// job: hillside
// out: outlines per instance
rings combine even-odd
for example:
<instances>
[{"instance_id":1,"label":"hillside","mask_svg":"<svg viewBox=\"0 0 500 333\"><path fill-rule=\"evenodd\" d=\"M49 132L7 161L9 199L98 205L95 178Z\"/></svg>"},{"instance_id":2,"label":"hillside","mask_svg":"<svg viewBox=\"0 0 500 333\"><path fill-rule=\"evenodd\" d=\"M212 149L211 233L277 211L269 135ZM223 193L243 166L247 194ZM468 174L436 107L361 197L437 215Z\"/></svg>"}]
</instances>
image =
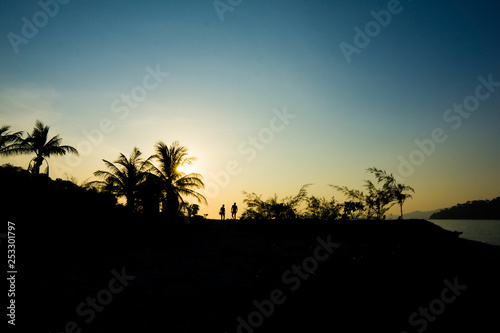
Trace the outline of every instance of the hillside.
<instances>
[{"instance_id":1,"label":"hillside","mask_svg":"<svg viewBox=\"0 0 500 333\"><path fill-rule=\"evenodd\" d=\"M99 219L82 224L69 218L66 224L54 222L19 224L18 234L24 238L18 257L24 266L17 299L29 321L23 319L21 329L51 332L61 332L70 320L84 332L138 332L160 327L173 332L252 332L240 326L251 321L256 327L255 332L319 331L325 327L333 327L338 332L365 332L371 330L389 332L414 331L424 326L409 323L410 316L440 297L447 281L466 287L434 322L429 322L426 332L483 331L495 321L498 306L487 300L500 298L498 283L500 248L459 239L456 234L422 220L388 221L345 221L327 222L306 220L288 221L232 221L230 226L215 220L194 222L182 230L163 229L159 224L144 220L135 222L105 221L110 226L103 230ZM102 296L117 271L131 277L110 302ZM103 311L76 310L93 297L101 300ZM257 311L268 314L263 321ZM278 302L270 308L270 298ZM43 306L33 300L44 299Z\"/></svg>"},{"instance_id":2,"label":"hillside","mask_svg":"<svg viewBox=\"0 0 500 333\"><path fill-rule=\"evenodd\" d=\"M68 182L33 176L21 169L0 167L0 178L7 194L3 215L16 226L16 260L19 264L16 286L16 302L19 315L16 327L19 331L70 332L139 332L153 330L158 327L171 332L259 332L320 331L326 327L338 332L364 332L372 330L388 332L415 331L425 326L408 321L411 315L435 302L449 283L465 287L452 302L448 302L438 320L426 323L426 332L483 331L495 324L499 306L491 301L500 298L500 248L458 238L459 233L447 231L425 220L384 221L366 220L347 221L293 220L194 220L177 224L167 218L125 214L108 195L83 188Z\"/></svg>"},{"instance_id":3,"label":"hillside","mask_svg":"<svg viewBox=\"0 0 500 333\"><path fill-rule=\"evenodd\" d=\"M429 219L496 219L500 219L500 196L492 200L481 200L469 201L465 203L458 204L450 208L443 209L431 215Z\"/></svg>"}]
</instances>

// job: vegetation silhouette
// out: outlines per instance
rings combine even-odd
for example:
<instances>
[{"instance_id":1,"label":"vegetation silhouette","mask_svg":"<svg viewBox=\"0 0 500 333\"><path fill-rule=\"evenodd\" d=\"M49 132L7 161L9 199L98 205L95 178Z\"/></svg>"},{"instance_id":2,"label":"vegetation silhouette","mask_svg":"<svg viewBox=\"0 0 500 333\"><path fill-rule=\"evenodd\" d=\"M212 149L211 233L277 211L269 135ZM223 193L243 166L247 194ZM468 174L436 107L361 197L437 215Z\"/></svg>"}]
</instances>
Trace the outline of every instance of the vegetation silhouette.
<instances>
[{"instance_id":1,"label":"vegetation silhouette","mask_svg":"<svg viewBox=\"0 0 500 333\"><path fill-rule=\"evenodd\" d=\"M206 198L195 190L204 189L203 177L197 173L192 173L186 174L179 170L185 166L190 165L197 159L194 157L188 157L188 149L177 141L175 141L169 146L160 141L155 144L156 154L152 156L159 164L159 166L152 165L150 171L156 178L160 185L162 190L161 195L161 204L163 213L170 216L177 217L181 214L181 210L186 204L183 198L184 196L193 197L200 203L207 203Z\"/></svg>"},{"instance_id":2,"label":"vegetation silhouette","mask_svg":"<svg viewBox=\"0 0 500 333\"><path fill-rule=\"evenodd\" d=\"M288 196L279 201L276 194L272 197L266 200L262 200L262 195L258 195L255 193L248 193L244 191L242 192L246 197L243 202L248 206L241 216L241 219L293 219L297 217L297 206L307 198L307 188L312 184L306 184L300 189L298 194L294 196Z\"/></svg>"},{"instance_id":3,"label":"vegetation silhouette","mask_svg":"<svg viewBox=\"0 0 500 333\"><path fill-rule=\"evenodd\" d=\"M409 191L414 193L415 192L413 188L409 186L404 184L398 183L393 175L389 174L385 171L373 167L366 169L374 174L377 179L379 183L384 181L384 187L387 184L389 191L393 196L396 202L400 207L400 218L403 219L403 205L406 200L412 198L411 194L405 192Z\"/></svg>"},{"instance_id":4,"label":"vegetation silhouette","mask_svg":"<svg viewBox=\"0 0 500 333\"><path fill-rule=\"evenodd\" d=\"M8 156L14 153L13 149L15 149L16 145L22 141L22 137L23 131L13 132L15 133L9 132L10 126L6 125L1 127L0 128L0 155Z\"/></svg>"},{"instance_id":5,"label":"vegetation silhouette","mask_svg":"<svg viewBox=\"0 0 500 333\"><path fill-rule=\"evenodd\" d=\"M258 309L254 304L266 304L271 291L280 289L286 293L286 303L274 306L275 311L258 330L264 332L303 330L318 330L332 324L331 314L335 313L335 326L357 332L372 329L375 322L382 330L399 331L408 326L408 315L438 296L445 280L458 276L459 282L470 287L453 310L428 327L436 331L459 331L464 327L472 331L494 324L498 307L493 307L484 300L488 297L500 297L498 261L499 248L458 238L455 234L424 220L386 221L342 221L342 210L349 212L351 200L343 203L307 195L307 184L296 195L278 199L276 195L267 201L254 194L249 197L259 204L252 208L269 219L239 221L229 230L220 221L204 220L203 224L175 225L155 222L164 220L163 215L153 219L140 213L142 186L158 177L149 172L137 188L135 213L119 205L113 192L33 174L19 167L4 165L0 170L2 189L9 194L2 203L2 214L16 223L16 232L27 246L17 248L24 267L24 288L19 289L18 299L45 299L45 307L34 304L26 310L32 320L20 323L48 331L64 326L74 313L75 306L104 286L103 273L124 263L127 272L141 278L116 303L117 309L93 322L91 329L98 331L140 331L168 321L169 329L181 331L238 331L239 317L246 319ZM326 259L311 269L319 238L342 244ZM145 161L135 148L131 155L123 158L139 168ZM53 316L53 308L70 303L59 316ZM300 203L307 203L305 216L298 211ZM40 198L27 204L26 193ZM292 268L293 272L286 280L282 275ZM121 164L111 163L123 172ZM197 204L188 205L193 211ZM78 323L86 324L77 316ZM291 290L299 284L300 290Z\"/></svg>"},{"instance_id":6,"label":"vegetation silhouette","mask_svg":"<svg viewBox=\"0 0 500 333\"><path fill-rule=\"evenodd\" d=\"M242 215L242 219L292 219L300 217L304 218L326 220L351 220L363 217L367 219L384 219L387 212L395 203L399 204L401 213L400 219L404 218L402 208L405 200L412 197L407 191L415 192L412 187L397 182L392 174L388 174L387 172L373 167L366 170L375 175L377 180L376 184L370 180L365 180L365 187L368 191L367 195L362 191L335 185L330 186L346 195L348 200L343 203L338 203L333 196L330 200L313 196L307 197L307 187L312 184L307 184L302 187L297 195L279 200L276 194L264 201L261 195L244 192L245 196L244 203L248 206ZM305 201L307 205L304 213L298 212L298 205ZM382 183L382 187L376 187L378 183Z\"/></svg>"},{"instance_id":7,"label":"vegetation silhouette","mask_svg":"<svg viewBox=\"0 0 500 333\"><path fill-rule=\"evenodd\" d=\"M497 197L491 200L480 200L468 201L465 203L458 204L454 206L449 208L443 209L438 212L433 213L430 217L430 219L489 219L496 220L500 219L500 197Z\"/></svg>"},{"instance_id":8,"label":"vegetation silhouette","mask_svg":"<svg viewBox=\"0 0 500 333\"><path fill-rule=\"evenodd\" d=\"M67 227L79 228L78 223L86 221L97 216L104 218L108 216L115 216L120 211L120 207L116 205L116 198L110 193L100 192L92 188L78 185L70 181L61 179L53 180L42 174L34 174L23 168L9 164L0 165L0 180L3 190L10 194L2 197L2 215L12 221L21 220L35 230L52 221L63 223Z\"/></svg>"},{"instance_id":9,"label":"vegetation silhouette","mask_svg":"<svg viewBox=\"0 0 500 333\"><path fill-rule=\"evenodd\" d=\"M344 215L352 218L359 217L363 211L367 219L375 218L376 219L383 219L388 210L396 203L400 206L400 219L403 219L403 205L406 200L413 197L407 191L415 192L412 187L397 182L392 174L389 174L385 171L373 167L366 170L374 175L378 184L382 183L382 187L378 187L370 180L365 180L365 187L368 191L367 195L362 191L351 189L345 186L331 185L330 186L346 195L348 199L353 200L344 204ZM358 212L357 216L354 212Z\"/></svg>"},{"instance_id":10,"label":"vegetation silhouette","mask_svg":"<svg viewBox=\"0 0 500 333\"><path fill-rule=\"evenodd\" d=\"M88 184L97 186L104 190L112 193L118 197L125 197L127 209L131 212L136 212L138 208L138 201L140 197L140 190L152 190L146 187L145 183L149 174L149 170L153 168L150 162L152 156L145 160L142 159L142 152L135 146L129 158L127 158L122 152L114 163L102 159L109 171L98 170L94 172L94 176L104 179L101 181L94 181Z\"/></svg>"},{"instance_id":11,"label":"vegetation silhouette","mask_svg":"<svg viewBox=\"0 0 500 333\"><path fill-rule=\"evenodd\" d=\"M45 160L47 167L45 173L49 176L49 167L47 159L51 156L56 155L62 156L70 153L78 155L78 151L74 147L67 145L61 145L62 139L57 135L48 140L48 134L50 127L37 120L34 128L31 134L27 133L27 137L21 141L18 139L10 139L11 144L6 149L3 153L8 155L19 154L33 154L37 155L29 162L28 170L34 174L40 174L40 168ZM19 136L20 131L13 134Z\"/></svg>"},{"instance_id":12,"label":"vegetation silhouette","mask_svg":"<svg viewBox=\"0 0 500 333\"><path fill-rule=\"evenodd\" d=\"M173 218L177 218L184 212L189 216L198 214L199 204L190 204L184 200L185 195L193 197L200 203L207 203L206 198L195 190L204 188L203 177L197 173L186 174L181 171L182 167L192 164L197 158L188 156L188 149L175 140L170 146L160 141L155 145L156 153L146 159L142 159L142 153L136 146L128 159L122 152L114 163L103 160L109 171L97 170L93 175L104 180L90 182L89 186L97 186L103 191L111 192L119 198L124 196L128 211L136 213L144 213L148 215L156 215L160 213ZM157 161L158 167L152 162Z\"/></svg>"},{"instance_id":13,"label":"vegetation silhouette","mask_svg":"<svg viewBox=\"0 0 500 333\"><path fill-rule=\"evenodd\" d=\"M190 204L187 202L185 202L183 206L185 211L186 211L188 217L192 217L198 215L198 214L200 207L198 204Z\"/></svg>"}]
</instances>

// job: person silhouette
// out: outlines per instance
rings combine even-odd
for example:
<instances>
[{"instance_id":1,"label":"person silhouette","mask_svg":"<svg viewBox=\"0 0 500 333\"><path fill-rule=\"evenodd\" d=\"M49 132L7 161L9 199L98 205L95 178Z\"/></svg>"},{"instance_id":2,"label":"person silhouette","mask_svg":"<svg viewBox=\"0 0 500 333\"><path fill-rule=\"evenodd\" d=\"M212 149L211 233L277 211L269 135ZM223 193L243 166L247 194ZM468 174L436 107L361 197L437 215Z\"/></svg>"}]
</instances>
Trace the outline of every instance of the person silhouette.
<instances>
[{"instance_id":1,"label":"person silhouette","mask_svg":"<svg viewBox=\"0 0 500 333\"><path fill-rule=\"evenodd\" d=\"M232 218L235 219L236 219L236 214L238 210L238 208L236 204L236 202L232 205L231 210Z\"/></svg>"},{"instance_id":2,"label":"person silhouette","mask_svg":"<svg viewBox=\"0 0 500 333\"><path fill-rule=\"evenodd\" d=\"M221 216L221 220L224 220L225 218L225 208L223 203L222 206L220 209L219 213Z\"/></svg>"}]
</instances>

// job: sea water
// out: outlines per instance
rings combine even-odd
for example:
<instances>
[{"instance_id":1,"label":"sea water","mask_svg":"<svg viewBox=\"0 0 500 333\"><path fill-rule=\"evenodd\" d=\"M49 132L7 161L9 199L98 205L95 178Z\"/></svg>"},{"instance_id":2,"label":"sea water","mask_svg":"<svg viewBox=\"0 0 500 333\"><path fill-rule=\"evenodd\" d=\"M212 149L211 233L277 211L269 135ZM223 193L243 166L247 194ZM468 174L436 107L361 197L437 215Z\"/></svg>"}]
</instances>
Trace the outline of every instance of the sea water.
<instances>
[{"instance_id":1,"label":"sea water","mask_svg":"<svg viewBox=\"0 0 500 333\"><path fill-rule=\"evenodd\" d=\"M466 239L485 242L492 245L496 245L500 246L500 220L432 220L428 220L446 230L464 232L460 237Z\"/></svg>"}]
</instances>

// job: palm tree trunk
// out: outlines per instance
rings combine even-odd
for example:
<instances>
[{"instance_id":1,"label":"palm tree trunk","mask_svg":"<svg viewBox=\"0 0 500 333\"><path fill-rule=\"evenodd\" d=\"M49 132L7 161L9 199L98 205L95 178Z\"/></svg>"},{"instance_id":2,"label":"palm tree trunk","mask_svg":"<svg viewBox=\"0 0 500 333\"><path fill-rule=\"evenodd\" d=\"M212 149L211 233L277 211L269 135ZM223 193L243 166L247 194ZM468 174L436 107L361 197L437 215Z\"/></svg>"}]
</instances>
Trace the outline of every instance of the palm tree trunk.
<instances>
[{"instance_id":1,"label":"palm tree trunk","mask_svg":"<svg viewBox=\"0 0 500 333\"><path fill-rule=\"evenodd\" d=\"M33 168L33 173L37 175L39 175L41 166L43 162L43 158L36 157L34 161L35 162Z\"/></svg>"},{"instance_id":2,"label":"palm tree trunk","mask_svg":"<svg viewBox=\"0 0 500 333\"><path fill-rule=\"evenodd\" d=\"M403 218L403 208L402 210L403 205L401 202L400 207L401 216L400 214L401 221Z\"/></svg>"}]
</instances>

